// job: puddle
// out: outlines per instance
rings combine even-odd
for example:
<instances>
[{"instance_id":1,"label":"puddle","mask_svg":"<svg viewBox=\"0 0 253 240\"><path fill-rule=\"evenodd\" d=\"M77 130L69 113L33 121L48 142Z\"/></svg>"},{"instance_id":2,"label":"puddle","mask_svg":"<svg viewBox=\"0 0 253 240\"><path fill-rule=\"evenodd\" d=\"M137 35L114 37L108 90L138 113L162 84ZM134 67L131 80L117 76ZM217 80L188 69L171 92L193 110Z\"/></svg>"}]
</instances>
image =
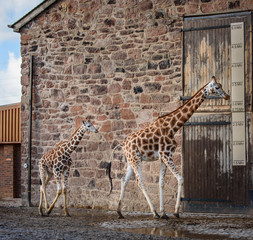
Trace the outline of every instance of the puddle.
<instances>
[{"instance_id":1,"label":"puddle","mask_svg":"<svg viewBox=\"0 0 253 240\"><path fill-rule=\"evenodd\" d=\"M218 233L219 231L212 229L199 228L200 232L195 229L195 224L189 224L191 223L186 224L181 223L178 227L175 225L173 226L166 221L160 221L145 219L134 220L130 221L125 219L120 221L115 220L113 221L103 222L100 226L104 228L110 229L116 231L132 233L139 234L153 235L165 237L169 237L176 238L174 237L193 239L226 239L230 238L229 233L223 232Z\"/></svg>"},{"instance_id":2,"label":"puddle","mask_svg":"<svg viewBox=\"0 0 253 240\"><path fill-rule=\"evenodd\" d=\"M224 236L211 234L197 234L191 233L187 231L177 230L173 229L161 228L140 228L136 229L130 228L132 229L116 229L116 231L133 233L140 234L154 235L166 237L177 237L193 239L226 239L230 238L228 236Z\"/></svg>"}]
</instances>

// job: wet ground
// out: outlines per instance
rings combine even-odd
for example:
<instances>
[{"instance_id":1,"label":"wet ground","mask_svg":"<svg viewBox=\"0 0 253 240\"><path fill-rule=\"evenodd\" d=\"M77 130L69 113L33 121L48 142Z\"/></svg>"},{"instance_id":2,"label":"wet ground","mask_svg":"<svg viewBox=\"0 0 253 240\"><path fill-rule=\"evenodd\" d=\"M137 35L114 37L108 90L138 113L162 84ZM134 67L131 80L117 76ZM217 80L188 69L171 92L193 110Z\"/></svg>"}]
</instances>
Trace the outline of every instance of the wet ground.
<instances>
[{"instance_id":1,"label":"wet ground","mask_svg":"<svg viewBox=\"0 0 253 240\"><path fill-rule=\"evenodd\" d=\"M64 217L62 209L57 208L53 210L49 217L41 217L38 215L37 208L0 206L0 240L6 240L17 239L21 240L32 239L98 239L253 239L253 215L231 215L197 214L183 213L178 220L170 214L168 220L154 220L151 214L137 213L125 213L125 219L118 219L116 212L90 209L82 209L70 208L71 217Z\"/></svg>"}]
</instances>

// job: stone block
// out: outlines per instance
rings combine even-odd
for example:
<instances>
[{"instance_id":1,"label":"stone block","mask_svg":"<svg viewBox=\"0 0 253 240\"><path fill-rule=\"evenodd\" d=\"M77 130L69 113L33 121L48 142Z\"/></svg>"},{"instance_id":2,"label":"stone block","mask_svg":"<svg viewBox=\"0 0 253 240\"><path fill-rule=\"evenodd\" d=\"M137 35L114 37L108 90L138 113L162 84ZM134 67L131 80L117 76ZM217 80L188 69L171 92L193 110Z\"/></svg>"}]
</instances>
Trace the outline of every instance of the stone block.
<instances>
[{"instance_id":1,"label":"stone block","mask_svg":"<svg viewBox=\"0 0 253 240\"><path fill-rule=\"evenodd\" d=\"M115 131L124 129L124 122L119 120L115 120L113 121L112 122L112 131Z\"/></svg>"},{"instance_id":2,"label":"stone block","mask_svg":"<svg viewBox=\"0 0 253 240\"><path fill-rule=\"evenodd\" d=\"M105 121L99 130L101 132L108 132L106 133L111 132L111 121L107 120L109 121Z\"/></svg>"},{"instance_id":3,"label":"stone block","mask_svg":"<svg viewBox=\"0 0 253 240\"><path fill-rule=\"evenodd\" d=\"M149 93L158 92L159 92L161 88L161 84L157 82L149 82L144 84L145 90L145 92Z\"/></svg>"},{"instance_id":4,"label":"stone block","mask_svg":"<svg viewBox=\"0 0 253 240\"><path fill-rule=\"evenodd\" d=\"M88 142L87 147L87 151L92 152L92 151L96 151L98 148L98 143L96 142Z\"/></svg>"},{"instance_id":5,"label":"stone block","mask_svg":"<svg viewBox=\"0 0 253 240\"><path fill-rule=\"evenodd\" d=\"M133 112L129 109L121 109L120 114L121 118L125 120L130 120L135 119L135 116Z\"/></svg>"},{"instance_id":6,"label":"stone block","mask_svg":"<svg viewBox=\"0 0 253 240\"><path fill-rule=\"evenodd\" d=\"M78 65L74 65L73 68L73 74L77 75L81 75L86 73L87 71L87 66L82 64Z\"/></svg>"},{"instance_id":7,"label":"stone block","mask_svg":"<svg viewBox=\"0 0 253 240\"><path fill-rule=\"evenodd\" d=\"M105 86L101 85L103 86L97 85L93 86L92 85L90 92L91 95L93 96L98 95L102 95L107 94L108 90L107 91L107 86Z\"/></svg>"},{"instance_id":8,"label":"stone block","mask_svg":"<svg viewBox=\"0 0 253 240\"><path fill-rule=\"evenodd\" d=\"M114 60L125 60L127 57L127 53L123 51L117 51L119 52L112 53L112 55L111 59Z\"/></svg>"},{"instance_id":9,"label":"stone block","mask_svg":"<svg viewBox=\"0 0 253 240\"><path fill-rule=\"evenodd\" d=\"M101 73L101 65L99 64L91 64L90 63L88 72L91 74Z\"/></svg>"},{"instance_id":10,"label":"stone block","mask_svg":"<svg viewBox=\"0 0 253 240\"><path fill-rule=\"evenodd\" d=\"M76 103L86 103L90 102L90 97L87 95L80 95L76 97Z\"/></svg>"},{"instance_id":11,"label":"stone block","mask_svg":"<svg viewBox=\"0 0 253 240\"><path fill-rule=\"evenodd\" d=\"M121 87L119 83L114 83L116 84L111 84L109 87L109 88L108 92L111 93L119 93L121 91Z\"/></svg>"},{"instance_id":12,"label":"stone block","mask_svg":"<svg viewBox=\"0 0 253 240\"><path fill-rule=\"evenodd\" d=\"M139 6L140 6L140 11L145 11L153 9L153 4L151 0L144 0L143 2L142 0Z\"/></svg>"},{"instance_id":13,"label":"stone block","mask_svg":"<svg viewBox=\"0 0 253 240\"><path fill-rule=\"evenodd\" d=\"M113 104L116 105L117 105L124 102L124 100L123 100L121 95L119 94L117 94L113 96Z\"/></svg>"}]
</instances>

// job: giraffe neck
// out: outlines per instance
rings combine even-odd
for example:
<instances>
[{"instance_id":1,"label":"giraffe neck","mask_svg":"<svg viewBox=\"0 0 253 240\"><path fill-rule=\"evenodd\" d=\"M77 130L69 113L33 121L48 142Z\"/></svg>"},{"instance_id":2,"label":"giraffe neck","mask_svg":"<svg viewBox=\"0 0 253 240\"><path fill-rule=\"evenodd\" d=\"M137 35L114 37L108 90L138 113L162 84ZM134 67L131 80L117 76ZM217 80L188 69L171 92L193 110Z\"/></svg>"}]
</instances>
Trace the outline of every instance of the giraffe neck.
<instances>
[{"instance_id":1,"label":"giraffe neck","mask_svg":"<svg viewBox=\"0 0 253 240\"><path fill-rule=\"evenodd\" d=\"M189 119L197 110L201 104L202 104L206 97L204 90L205 86L199 90L196 94L183 105L176 110L158 119L163 119L164 121L163 126L170 128L169 129L169 135L174 135Z\"/></svg>"},{"instance_id":2,"label":"giraffe neck","mask_svg":"<svg viewBox=\"0 0 253 240\"><path fill-rule=\"evenodd\" d=\"M183 105L178 109L177 118L177 122L182 125L181 126L189 120L190 118L197 110L206 98L203 89L202 89L199 91L190 99Z\"/></svg>"},{"instance_id":3,"label":"giraffe neck","mask_svg":"<svg viewBox=\"0 0 253 240\"><path fill-rule=\"evenodd\" d=\"M71 135L67 141L66 148L66 153L70 154L76 149L82 138L84 134L87 130L83 125L82 126L75 130L75 132Z\"/></svg>"}]
</instances>

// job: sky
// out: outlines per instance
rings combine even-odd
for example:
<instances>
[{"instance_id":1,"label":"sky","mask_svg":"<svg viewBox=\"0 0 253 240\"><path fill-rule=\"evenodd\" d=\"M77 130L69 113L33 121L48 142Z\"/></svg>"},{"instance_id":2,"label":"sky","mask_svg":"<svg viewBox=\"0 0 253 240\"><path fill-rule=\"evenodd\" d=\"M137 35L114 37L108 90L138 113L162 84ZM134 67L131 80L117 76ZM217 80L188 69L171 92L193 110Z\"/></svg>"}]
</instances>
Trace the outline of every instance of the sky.
<instances>
[{"instance_id":1,"label":"sky","mask_svg":"<svg viewBox=\"0 0 253 240\"><path fill-rule=\"evenodd\" d=\"M20 102L21 100L21 83L20 85L21 77L21 73L20 67L21 63L20 50L20 34L12 31L14 30L6 25L11 25L17 21L21 18L27 13L43 1L44 0L0 0L0 106Z\"/></svg>"}]
</instances>

